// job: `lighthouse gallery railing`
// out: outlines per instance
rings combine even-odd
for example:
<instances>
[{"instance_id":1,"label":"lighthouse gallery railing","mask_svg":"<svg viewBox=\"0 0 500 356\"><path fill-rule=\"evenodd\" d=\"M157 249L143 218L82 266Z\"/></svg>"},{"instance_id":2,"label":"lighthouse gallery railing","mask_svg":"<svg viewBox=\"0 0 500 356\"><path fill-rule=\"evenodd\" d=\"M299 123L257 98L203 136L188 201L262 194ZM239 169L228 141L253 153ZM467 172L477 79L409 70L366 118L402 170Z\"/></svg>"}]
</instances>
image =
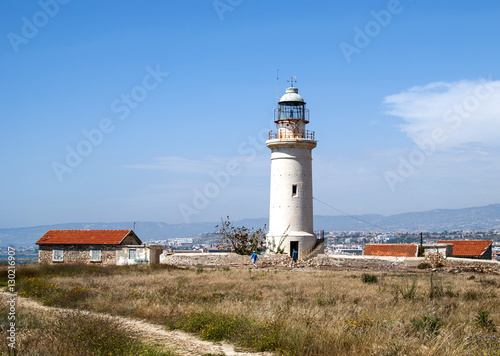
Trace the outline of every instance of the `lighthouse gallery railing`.
<instances>
[{"instance_id":1,"label":"lighthouse gallery railing","mask_svg":"<svg viewBox=\"0 0 500 356\"><path fill-rule=\"evenodd\" d=\"M285 130L279 130L275 131L271 130L269 133L269 140L274 139L287 139L291 138L300 139L304 139L315 140L315 133L314 131L306 130L295 131Z\"/></svg>"}]
</instances>

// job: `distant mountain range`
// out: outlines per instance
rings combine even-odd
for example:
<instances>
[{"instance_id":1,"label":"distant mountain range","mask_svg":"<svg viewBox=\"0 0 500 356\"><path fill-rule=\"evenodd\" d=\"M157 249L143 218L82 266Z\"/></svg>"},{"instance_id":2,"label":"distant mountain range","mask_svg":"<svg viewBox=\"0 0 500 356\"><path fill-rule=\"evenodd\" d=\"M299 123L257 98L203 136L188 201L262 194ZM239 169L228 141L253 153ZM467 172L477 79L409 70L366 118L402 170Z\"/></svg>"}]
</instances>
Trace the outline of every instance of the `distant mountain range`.
<instances>
[{"instance_id":1,"label":"distant mountain range","mask_svg":"<svg viewBox=\"0 0 500 356\"><path fill-rule=\"evenodd\" d=\"M500 204L487 205L489 206L458 209L439 209L423 212L407 213L385 216L375 214L351 216L314 216L314 225L316 230L337 231L408 231L412 232L425 231L439 232L444 231L456 231L460 230L483 231L493 229L500 229ZM132 229L134 222L124 222L120 223L70 223L21 228L0 229L0 246L12 245L17 246L32 246L47 230L54 229ZM189 237L204 233L213 233L218 222L193 223L189 224L169 224L158 222L137 222L135 232L143 241L182 237ZM233 222L235 226L260 227L268 223L268 218L246 219Z\"/></svg>"}]
</instances>

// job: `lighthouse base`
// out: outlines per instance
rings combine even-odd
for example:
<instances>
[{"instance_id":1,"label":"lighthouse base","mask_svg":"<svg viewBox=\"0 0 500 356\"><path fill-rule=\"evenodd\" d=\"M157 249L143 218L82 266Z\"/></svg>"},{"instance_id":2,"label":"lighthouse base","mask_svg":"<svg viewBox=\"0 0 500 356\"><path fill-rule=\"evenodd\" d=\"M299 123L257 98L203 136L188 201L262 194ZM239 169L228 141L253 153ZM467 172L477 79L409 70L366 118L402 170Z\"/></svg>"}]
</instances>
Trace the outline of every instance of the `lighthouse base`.
<instances>
[{"instance_id":1,"label":"lighthouse base","mask_svg":"<svg viewBox=\"0 0 500 356\"><path fill-rule=\"evenodd\" d=\"M298 258L303 259L307 254L313 250L316 244L317 239L315 235L307 232L299 231L293 231L286 235L286 238L282 235L277 236L271 233L269 233L266 237L268 248L268 252L275 253L283 251L284 254L290 255L294 249L298 251Z\"/></svg>"}]
</instances>

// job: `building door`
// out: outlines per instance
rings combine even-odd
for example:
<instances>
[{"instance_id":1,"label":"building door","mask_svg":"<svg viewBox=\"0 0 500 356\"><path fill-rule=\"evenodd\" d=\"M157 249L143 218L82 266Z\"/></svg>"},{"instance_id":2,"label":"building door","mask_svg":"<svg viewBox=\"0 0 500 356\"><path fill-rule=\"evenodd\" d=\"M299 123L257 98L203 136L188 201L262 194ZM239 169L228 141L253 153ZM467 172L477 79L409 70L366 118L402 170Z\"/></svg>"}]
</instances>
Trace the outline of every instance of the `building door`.
<instances>
[{"instance_id":1,"label":"building door","mask_svg":"<svg viewBox=\"0 0 500 356\"><path fill-rule=\"evenodd\" d=\"M298 252L299 252L298 248L299 246L299 242L297 241L290 241L290 257L294 249L295 250Z\"/></svg>"}]
</instances>

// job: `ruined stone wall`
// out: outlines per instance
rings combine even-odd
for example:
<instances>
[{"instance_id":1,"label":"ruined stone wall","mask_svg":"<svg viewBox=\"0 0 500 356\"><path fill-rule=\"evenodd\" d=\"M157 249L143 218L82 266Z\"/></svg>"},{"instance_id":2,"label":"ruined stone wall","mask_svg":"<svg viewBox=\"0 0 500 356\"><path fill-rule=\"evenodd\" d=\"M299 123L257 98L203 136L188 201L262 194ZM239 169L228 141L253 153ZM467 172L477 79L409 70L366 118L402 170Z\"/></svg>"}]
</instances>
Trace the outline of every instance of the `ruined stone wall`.
<instances>
[{"instance_id":1,"label":"ruined stone wall","mask_svg":"<svg viewBox=\"0 0 500 356\"><path fill-rule=\"evenodd\" d=\"M405 257L392 257L370 256L342 255L320 255L313 259L305 262L306 266L323 269L358 269L381 270L405 270L412 267L416 267L421 262L422 258L414 257L409 258Z\"/></svg>"},{"instance_id":2,"label":"ruined stone wall","mask_svg":"<svg viewBox=\"0 0 500 356\"><path fill-rule=\"evenodd\" d=\"M252 262L249 256L240 255L233 253L199 253L167 254L163 253L160 257L160 263L186 267L204 266L211 267L252 266ZM260 256L259 254L257 264L260 266L272 266L281 263L290 263L290 257L282 255L265 254Z\"/></svg>"},{"instance_id":3,"label":"ruined stone wall","mask_svg":"<svg viewBox=\"0 0 500 356\"><path fill-rule=\"evenodd\" d=\"M399 270L416 267L424 258L407 258L385 257L359 256L331 256L322 254L307 261L298 261L297 266L322 269L353 268L357 269L386 270L388 269ZM193 254L187 253L185 254L172 254L168 255L164 254L161 256L160 263L168 264L185 267L190 267L203 266L210 267L253 266L249 256L243 256L232 253L203 253ZM258 267L286 267L290 265L292 259L286 255L263 254L259 256L257 263Z\"/></svg>"},{"instance_id":4,"label":"ruined stone wall","mask_svg":"<svg viewBox=\"0 0 500 356\"><path fill-rule=\"evenodd\" d=\"M452 273L467 272L487 273L500 274L500 262L491 260L472 259L458 258L447 258L444 263L444 265L448 271Z\"/></svg>"}]
</instances>

